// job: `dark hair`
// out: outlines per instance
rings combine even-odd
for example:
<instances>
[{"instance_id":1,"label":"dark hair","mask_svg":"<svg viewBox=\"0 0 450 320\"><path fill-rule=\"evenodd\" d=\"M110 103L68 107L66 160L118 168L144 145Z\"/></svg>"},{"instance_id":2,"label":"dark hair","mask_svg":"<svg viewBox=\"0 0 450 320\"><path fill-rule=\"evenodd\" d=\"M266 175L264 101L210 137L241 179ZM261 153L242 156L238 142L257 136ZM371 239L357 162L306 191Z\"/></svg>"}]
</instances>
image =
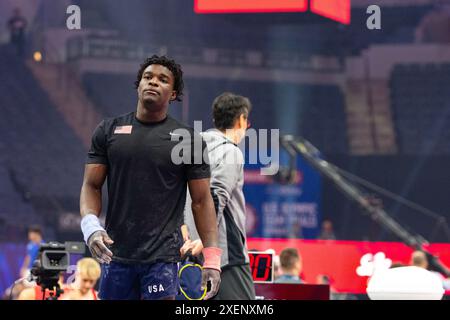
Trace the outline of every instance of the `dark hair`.
<instances>
[{"instance_id":1,"label":"dark hair","mask_svg":"<svg viewBox=\"0 0 450 320\"><path fill-rule=\"evenodd\" d=\"M280 264L283 269L292 269L295 265L296 262L300 260L300 257L296 248L286 248L281 251L280 256Z\"/></svg>"},{"instance_id":2,"label":"dark hair","mask_svg":"<svg viewBox=\"0 0 450 320\"><path fill-rule=\"evenodd\" d=\"M214 126L218 129L222 130L229 129L233 127L236 120L243 114L247 117L252 108L250 100L246 97L240 96L229 92L225 92L215 98L212 106Z\"/></svg>"},{"instance_id":3,"label":"dark hair","mask_svg":"<svg viewBox=\"0 0 450 320\"><path fill-rule=\"evenodd\" d=\"M32 225L27 228L27 232L30 233L30 232L37 233L42 236L43 232L42 233L42 228L38 225Z\"/></svg>"},{"instance_id":4,"label":"dark hair","mask_svg":"<svg viewBox=\"0 0 450 320\"><path fill-rule=\"evenodd\" d=\"M182 100L184 84L183 79L183 72L180 65L173 60L165 56L161 56L153 55L145 60L143 64L141 64L137 76L135 83L135 88L137 89L141 80L144 70L150 65L156 64L157 65L161 65L165 67L171 71L174 77L174 89L176 92L176 96L175 100L180 101Z\"/></svg>"}]
</instances>

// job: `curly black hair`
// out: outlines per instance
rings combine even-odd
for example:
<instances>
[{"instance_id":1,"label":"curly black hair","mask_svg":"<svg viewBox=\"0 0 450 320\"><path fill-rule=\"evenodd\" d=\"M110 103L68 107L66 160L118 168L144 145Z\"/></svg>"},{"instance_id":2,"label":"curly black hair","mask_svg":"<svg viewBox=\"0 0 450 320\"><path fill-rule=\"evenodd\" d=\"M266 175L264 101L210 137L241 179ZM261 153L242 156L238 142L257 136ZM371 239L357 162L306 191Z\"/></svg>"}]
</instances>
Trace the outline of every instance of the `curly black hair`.
<instances>
[{"instance_id":1,"label":"curly black hair","mask_svg":"<svg viewBox=\"0 0 450 320\"><path fill-rule=\"evenodd\" d=\"M212 107L213 119L214 125L217 129L222 130L229 129L233 127L236 120L243 114L247 118L252 108L250 100L246 97L238 95L229 92L225 92L215 98Z\"/></svg>"},{"instance_id":2,"label":"curly black hair","mask_svg":"<svg viewBox=\"0 0 450 320\"><path fill-rule=\"evenodd\" d=\"M143 64L141 64L137 76L135 83L135 88L137 89L141 80L144 70L150 65L154 64L161 65L169 69L172 73L174 77L174 89L176 92L176 96L175 100L180 101L182 100L184 86L183 77L183 72L180 65L175 62L174 60L164 56L153 55L145 60Z\"/></svg>"}]
</instances>

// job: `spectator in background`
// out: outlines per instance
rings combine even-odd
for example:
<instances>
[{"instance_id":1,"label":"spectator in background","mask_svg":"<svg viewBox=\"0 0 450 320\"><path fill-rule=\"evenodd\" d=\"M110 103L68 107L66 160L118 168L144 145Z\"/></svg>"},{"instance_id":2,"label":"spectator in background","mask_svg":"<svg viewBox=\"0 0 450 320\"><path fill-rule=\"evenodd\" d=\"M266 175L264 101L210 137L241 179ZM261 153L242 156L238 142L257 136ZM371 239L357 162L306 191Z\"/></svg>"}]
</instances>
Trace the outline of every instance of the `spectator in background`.
<instances>
[{"instance_id":1,"label":"spectator in background","mask_svg":"<svg viewBox=\"0 0 450 320\"><path fill-rule=\"evenodd\" d=\"M326 285L330 285L330 280L329 276L328 276L324 274L318 274L316 278L316 282L317 284ZM331 288L330 286L330 290L331 292Z\"/></svg>"},{"instance_id":2,"label":"spectator in background","mask_svg":"<svg viewBox=\"0 0 450 320\"><path fill-rule=\"evenodd\" d=\"M336 240L336 235L335 235L332 222L329 220L327 219L322 222L321 229L318 239L325 240Z\"/></svg>"},{"instance_id":3,"label":"spectator in background","mask_svg":"<svg viewBox=\"0 0 450 320\"><path fill-rule=\"evenodd\" d=\"M60 300L98 300L97 293L94 288L101 274L101 269L99 263L95 260L91 258L84 258L79 260L77 264L77 268L75 277L75 281L64 288L64 293Z\"/></svg>"},{"instance_id":4,"label":"spectator in background","mask_svg":"<svg viewBox=\"0 0 450 320\"><path fill-rule=\"evenodd\" d=\"M442 282L444 288L448 290L449 288L450 290L450 283L449 279L446 279L441 273L434 271L429 270L429 262L425 252L418 250L417 250L412 253L411 258L411 263L410 261L411 266L414 266L428 270L437 276Z\"/></svg>"},{"instance_id":5,"label":"spectator in background","mask_svg":"<svg viewBox=\"0 0 450 320\"><path fill-rule=\"evenodd\" d=\"M426 43L450 43L450 3L445 0L436 0L434 9L424 16L416 30L416 41Z\"/></svg>"},{"instance_id":6,"label":"spectator in background","mask_svg":"<svg viewBox=\"0 0 450 320\"><path fill-rule=\"evenodd\" d=\"M10 43L16 47L17 53L19 56L23 57L25 52L25 30L27 26L27 20L23 17L19 8L15 8L13 12L13 16L8 20L8 27L10 31Z\"/></svg>"},{"instance_id":7,"label":"spectator in background","mask_svg":"<svg viewBox=\"0 0 450 320\"><path fill-rule=\"evenodd\" d=\"M334 287L332 286L332 282L329 276L325 274L318 274L316 278L316 284L323 285L328 285L330 289L330 300L344 300L346 299L346 295L344 294L338 294Z\"/></svg>"},{"instance_id":8,"label":"spectator in background","mask_svg":"<svg viewBox=\"0 0 450 320\"><path fill-rule=\"evenodd\" d=\"M418 251L414 251L411 256L411 260L410 265L418 267L429 270L428 269L429 263L428 265L428 260L424 252L422 251L416 250Z\"/></svg>"},{"instance_id":9,"label":"spectator in background","mask_svg":"<svg viewBox=\"0 0 450 320\"><path fill-rule=\"evenodd\" d=\"M19 273L19 280L16 280L13 285L6 289L4 293L4 298L14 300L18 298L22 291L35 285L34 281L30 282L28 278L32 267L34 262L38 257L40 246L43 241L42 230L40 226L36 225L28 226L27 232L28 236L28 243L26 249L26 254Z\"/></svg>"},{"instance_id":10,"label":"spectator in background","mask_svg":"<svg viewBox=\"0 0 450 320\"><path fill-rule=\"evenodd\" d=\"M281 275L273 282L278 283L303 283L299 276L302 270L302 262L301 257L298 252L296 248L286 248L281 251L280 255L280 259Z\"/></svg>"},{"instance_id":11,"label":"spectator in background","mask_svg":"<svg viewBox=\"0 0 450 320\"><path fill-rule=\"evenodd\" d=\"M26 277L31 269L35 260L36 260L38 256L41 243L43 243L43 235L41 227L37 225L33 225L28 228L28 237L27 252L22 266L20 272L20 277Z\"/></svg>"},{"instance_id":12,"label":"spectator in background","mask_svg":"<svg viewBox=\"0 0 450 320\"><path fill-rule=\"evenodd\" d=\"M293 224L292 222L291 227L289 231L288 238L299 239L303 238L302 227L301 222L298 218Z\"/></svg>"}]
</instances>

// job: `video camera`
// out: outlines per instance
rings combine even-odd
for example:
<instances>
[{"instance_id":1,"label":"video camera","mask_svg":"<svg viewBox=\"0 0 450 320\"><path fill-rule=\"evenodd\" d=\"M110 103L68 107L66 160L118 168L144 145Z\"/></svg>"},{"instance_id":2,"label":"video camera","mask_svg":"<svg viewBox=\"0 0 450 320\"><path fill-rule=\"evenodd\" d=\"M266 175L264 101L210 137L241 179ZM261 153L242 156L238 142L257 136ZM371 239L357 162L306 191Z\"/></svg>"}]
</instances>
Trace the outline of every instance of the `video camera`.
<instances>
[{"instance_id":1,"label":"video camera","mask_svg":"<svg viewBox=\"0 0 450 320\"><path fill-rule=\"evenodd\" d=\"M56 242L48 242L50 243L41 244L40 246L38 258L34 262L31 271L31 278L41 287L45 297L46 288L50 291L50 296L46 299L50 300L57 299L63 291L58 284L60 273L67 271L70 261L70 253L75 254L85 254L85 244L82 242L65 242L64 244Z\"/></svg>"}]
</instances>

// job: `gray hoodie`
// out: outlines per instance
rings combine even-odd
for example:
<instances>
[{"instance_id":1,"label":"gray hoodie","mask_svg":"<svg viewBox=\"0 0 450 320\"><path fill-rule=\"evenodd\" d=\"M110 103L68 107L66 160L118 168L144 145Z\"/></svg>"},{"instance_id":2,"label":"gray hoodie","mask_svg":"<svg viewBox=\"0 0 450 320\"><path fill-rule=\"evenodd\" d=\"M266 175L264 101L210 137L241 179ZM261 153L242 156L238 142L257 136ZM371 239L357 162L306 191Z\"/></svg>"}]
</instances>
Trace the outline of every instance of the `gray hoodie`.
<instances>
[{"instance_id":1,"label":"gray hoodie","mask_svg":"<svg viewBox=\"0 0 450 320\"><path fill-rule=\"evenodd\" d=\"M222 267L249 263L246 240L245 223L245 200L243 192L244 173L243 172L244 161L242 153L238 146L226 137L223 133L216 129L212 129L202 133L201 134L207 145L211 169L211 175L210 186L216 212L219 232L219 247L223 250L222 259ZM199 239L199 235L195 227L191 206L192 202L188 191L185 210L185 223L188 227L190 234L192 240Z\"/></svg>"}]
</instances>

